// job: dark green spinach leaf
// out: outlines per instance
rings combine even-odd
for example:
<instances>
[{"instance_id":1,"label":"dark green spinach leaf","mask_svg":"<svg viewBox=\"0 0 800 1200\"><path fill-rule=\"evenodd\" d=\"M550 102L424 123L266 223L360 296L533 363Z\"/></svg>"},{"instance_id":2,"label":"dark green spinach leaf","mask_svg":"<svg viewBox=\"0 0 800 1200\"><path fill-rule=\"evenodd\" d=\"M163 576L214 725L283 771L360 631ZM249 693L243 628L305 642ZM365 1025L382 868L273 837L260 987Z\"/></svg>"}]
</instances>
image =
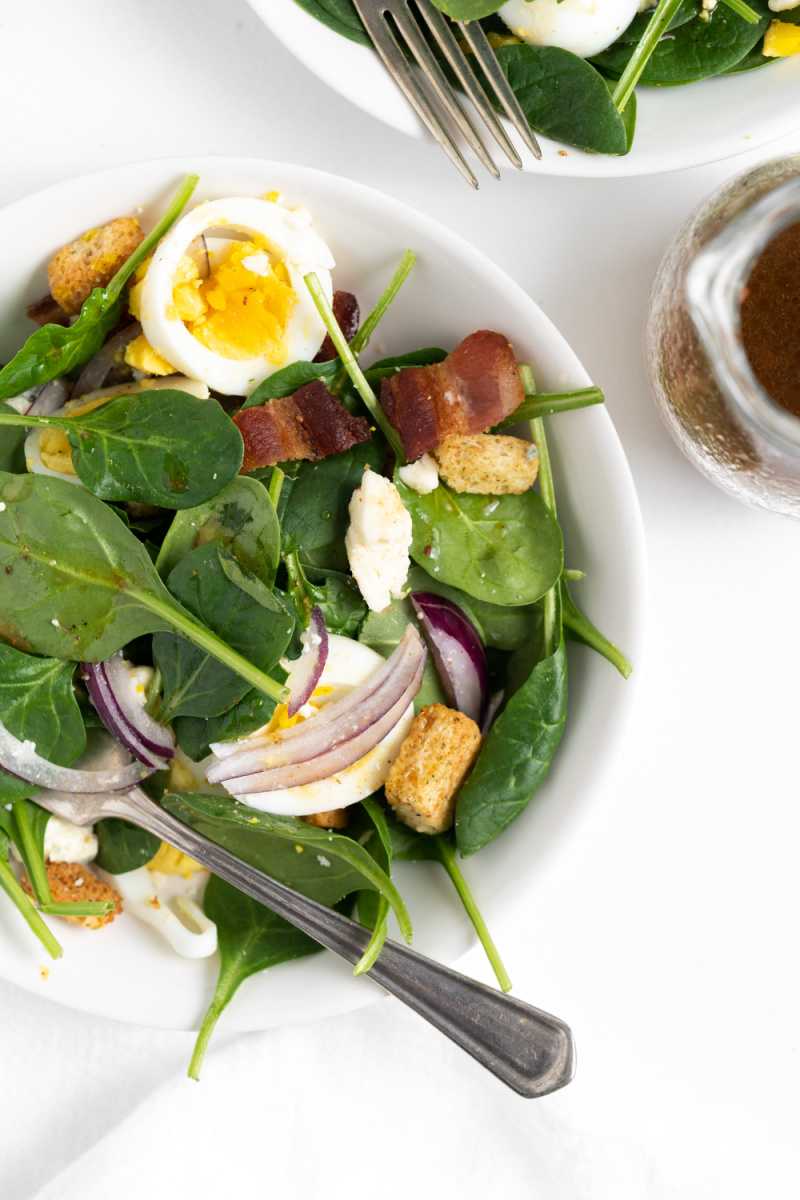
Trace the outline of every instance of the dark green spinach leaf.
<instances>
[{"instance_id":1,"label":"dark green spinach leaf","mask_svg":"<svg viewBox=\"0 0 800 1200\"><path fill-rule=\"evenodd\" d=\"M15 473L24 473L26 469L24 449L24 445L28 432L28 428L21 426L6 426L0 432L0 470ZM13 407L4 403L0 403L0 414L11 414L18 415Z\"/></svg>"},{"instance_id":2,"label":"dark green spinach leaf","mask_svg":"<svg viewBox=\"0 0 800 1200\"><path fill-rule=\"evenodd\" d=\"M429 574L481 600L515 606L531 603L550 589L559 577L563 566L563 547L560 527L539 496L533 489L519 495L489 496L454 492L443 483L428 495L420 495L395 479L401 498L412 516L413 534L411 557Z\"/></svg>"},{"instance_id":3,"label":"dark green spinach leaf","mask_svg":"<svg viewBox=\"0 0 800 1200\"><path fill-rule=\"evenodd\" d=\"M295 0L295 2L322 23L350 40L372 48L372 43L351 0Z\"/></svg>"},{"instance_id":4,"label":"dark green spinach leaf","mask_svg":"<svg viewBox=\"0 0 800 1200\"><path fill-rule=\"evenodd\" d=\"M169 589L181 604L236 651L249 659L260 671L269 671L278 661L289 643L294 627L294 620L285 607L261 581L244 571L230 552L217 542L209 542L189 552L172 571L167 581ZM172 633L155 633L152 652L164 679L162 703L158 718L166 723L179 715L214 717L230 708L250 690L246 680L194 644Z\"/></svg>"},{"instance_id":5,"label":"dark green spinach leaf","mask_svg":"<svg viewBox=\"0 0 800 1200\"><path fill-rule=\"evenodd\" d=\"M99 845L99 850L95 861L97 866L113 875L122 874L140 867L151 861L158 851L161 843L160 838L119 818L106 818L97 823L95 830Z\"/></svg>"},{"instance_id":6,"label":"dark green spinach leaf","mask_svg":"<svg viewBox=\"0 0 800 1200\"><path fill-rule=\"evenodd\" d=\"M270 400L291 396L302 387L317 380L329 382L335 378L341 365L337 358L328 362L320 363L301 361L293 363L274 373L258 385L242 405L242 411L253 407L262 406Z\"/></svg>"},{"instance_id":7,"label":"dark green spinach leaf","mask_svg":"<svg viewBox=\"0 0 800 1200\"><path fill-rule=\"evenodd\" d=\"M212 540L221 542L243 566L269 587L273 585L280 556L280 530L276 513L266 488L261 482L246 476L237 476L211 500L193 509L186 509L176 515L165 537L156 561L156 568L164 580L188 552Z\"/></svg>"},{"instance_id":8,"label":"dark green spinach leaf","mask_svg":"<svg viewBox=\"0 0 800 1200\"><path fill-rule=\"evenodd\" d=\"M173 729L179 745L185 754L197 763L210 753L210 745L214 742L244 737L268 723L276 707L276 701L256 689L250 689L242 699L222 713L210 718L179 716L172 721ZM270 672L274 678L281 679L286 675L279 666Z\"/></svg>"}]
</instances>

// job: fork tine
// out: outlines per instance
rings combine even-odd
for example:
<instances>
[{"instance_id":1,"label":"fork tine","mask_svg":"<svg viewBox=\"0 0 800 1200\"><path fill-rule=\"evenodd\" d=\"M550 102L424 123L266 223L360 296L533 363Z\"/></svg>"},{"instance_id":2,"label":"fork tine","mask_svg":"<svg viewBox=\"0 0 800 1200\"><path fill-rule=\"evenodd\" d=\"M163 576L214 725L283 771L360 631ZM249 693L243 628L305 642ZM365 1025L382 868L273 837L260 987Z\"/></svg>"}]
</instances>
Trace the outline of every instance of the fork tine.
<instances>
[{"instance_id":1,"label":"fork tine","mask_svg":"<svg viewBox=\"0 0 800 1200\"><path fill-rule=\"evenodd\" d=\"M395 38L381 14L376 12L369 4L360 0L352 0L377 50L395 81L438 143L465 179L474 189L478 190L478 181L468 165L425 94L405 57L398 46Z\"/></svg>"},{"instance_id":2,"label":"fork tine","mask_svg":"<svg viewBox=\"0 0 800 1200\"><path fill-rule=\"evenodd\" d=\"M522 161L516 149L505 131L455 37L449 24L440 11L431 4L429 0L415 0L416 6L425 19L433 35L451 67L459 79L471 101L480 114L489 130L515 167L522 169Z\"/></svg>"},{"instance_id":3,"label":"fork tine","mask_svg":"<svg viewBox=\"0 0 800 1200\"><path fill-rule=\"evenodd\" d=\"M516 97L509 85L495 56L484 32L476 20L468 23L458 22L459 27L467 41L472 48L483 71L491 83L506 112L525 142L537 159L542 159L541 150Z\"/></svg>"},{"instance_id":4,"label":"fork tine","mask_svg":"<svg viewBox=\"0 0 800 1200\"><path fill-rule=\"evenodd\" d=\"M501 177L499 171L470 120L424 38L406 3L401 0L389 9L390 13L440 101L459 128L467 141L482 163L497 180Z\"/></svg>"}]
</instances>

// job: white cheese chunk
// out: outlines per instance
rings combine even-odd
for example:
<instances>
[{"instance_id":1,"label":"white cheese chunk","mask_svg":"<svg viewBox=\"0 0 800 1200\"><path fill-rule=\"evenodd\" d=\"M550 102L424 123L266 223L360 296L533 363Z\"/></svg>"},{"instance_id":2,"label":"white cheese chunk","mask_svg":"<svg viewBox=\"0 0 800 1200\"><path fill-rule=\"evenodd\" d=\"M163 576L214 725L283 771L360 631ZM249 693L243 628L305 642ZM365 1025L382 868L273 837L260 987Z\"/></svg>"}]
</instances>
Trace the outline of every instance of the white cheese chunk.
<instances>
[{"instance_id":1,"label":"white cheese chunk","mask_svg":"<svg viewBox=\"0 0 800 1200\"><path fill-rule=\"evenodd\" d=\"M393 482L366 467L361 486L353 493L349 506L350 524L344 541L351 569L369 609L379 612L388 607L393 597L401 594L410 567L409 550L412 539L412 521Z\"/></svg>"},{"instance_id":2,"label":"white cheese chunk","mask_svg":"<svg viewBox=\"0 0 800 1200\"><path fill-rule=\"evenodd\" d=\"M44 840L44 856L52 862L85 864L93 861L98 852L98 841L91 826L78 826L53 814L47 823Z\"/></svg>"},{"instance_id":3,"label":"white cheese chunk","mask_svg":"<svg viewBox=\"0 0 800 1200\"><path fill-rule=\"evenodd\" d=\"M437 461L432 455L425 453L416 461L398 469L398 476L403 484L421 495L429 494L438 486L439 478Z\"/></svg>"}]
</instances>

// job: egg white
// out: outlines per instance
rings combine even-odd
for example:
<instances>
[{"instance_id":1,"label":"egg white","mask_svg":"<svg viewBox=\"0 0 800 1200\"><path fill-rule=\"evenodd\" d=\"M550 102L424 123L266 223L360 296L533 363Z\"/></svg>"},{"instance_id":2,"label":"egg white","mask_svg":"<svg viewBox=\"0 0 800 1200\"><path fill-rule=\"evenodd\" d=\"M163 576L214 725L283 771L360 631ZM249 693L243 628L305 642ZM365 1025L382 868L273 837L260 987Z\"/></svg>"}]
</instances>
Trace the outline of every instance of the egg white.
<instances>
[{"instance_id":1,"label":"egg white","mask_svg":"<svg viewBox=\"0 0 800 1200\"><path fill-rule=\"evenodd\" d=\"M530 44L561 47L584 59L599 53L613 43L630 24L637 12L639 0L530 0L509 0L499 10L498 14L515 36Z\"/></svg>"},{"instance_id":2,"label":"egg white","mask_svg":"<svg viewBox=\"0 0 800 1200\"><path fill-rule=\"evenodd\" d=\"M343 771L324 780L284 790L240 795L235 798L256 809L278 815L301 816L347 807L369 796L385 783L390 767L410 729L414 714L411 703L398 723L372 751ZM330 634L328 658L317 687L332 687L330 694L314 699L313 704L321 710L325 704L340 698L356 687L368 681L385 661L378 653L367 646L346 637Z\"/></svg>"},{"instance_id":3,"label":"egg white","mask_svg":"<svg viewBox=\"0 0 800 1200\"><path fill-rule=\"evenodd\" d=\"M205 202L181 219L158 245L142 285L140 318L147 341L157 353L193 379L201 380L223 395L247 395L271 373L297 360L313 360L324 339L325 329L302 277L314 270L329 301L332 297L331 268L336 264L327 245L310 227L311 215L303 209L290 210L272 201L239 197ZM272 362L262 357L240 360L226 358L203 345L190 332L174 311L173 283L179 263L191 242L206 230L225 228L243 232L250 238L264 238L269 251L285 265L297 298L283 338L281 362Z\"/></svg>"}]
</instances>

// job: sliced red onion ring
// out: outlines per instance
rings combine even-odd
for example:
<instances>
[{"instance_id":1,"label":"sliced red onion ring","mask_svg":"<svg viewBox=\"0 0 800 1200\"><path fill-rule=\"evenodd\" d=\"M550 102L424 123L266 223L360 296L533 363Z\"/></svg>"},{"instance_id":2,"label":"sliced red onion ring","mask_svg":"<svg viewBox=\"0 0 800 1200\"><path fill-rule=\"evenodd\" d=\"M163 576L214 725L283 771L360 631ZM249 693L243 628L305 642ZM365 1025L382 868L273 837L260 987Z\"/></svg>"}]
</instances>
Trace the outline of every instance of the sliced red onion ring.
<instances>
[{"instance_id":1,"label":"sliced red onion ring","mask_svg":"<svg viewBox=\"0 0 800 1200\"><path fill-rule=\"evenodd\" d=\"M505 694L505 689L502 689L492 695L481 725L481 737L486 739Z\"/></svg>"},{"instance_id":2,"label":"sliced red onion ring","mask_svg":"<svg viewBox=\"0 0 800 1200\"><path fill-rule=\"evenodd\" d=\"M129 674L125 669L122 652L120 651L107 660L98 664L82 663L83 677L93 703L107 728L135 757L145 764L154 768L163 769L174 754L174 744L171 732L152 718L138 702Z\"/></svg>"},{"instance_id":3,"label":"sliced red onion ring","mask_svg":"<svg viewBox=\"0 0 800 1200\"><path fill-rule=\"evenodd\" d=\"M213 783L301 763L325 753L361 734L374 725L408 688L426 657L425 644L414 627L410 625L389 660L385 661L372 678L340 700L324 706L321 713L312 719L276 733L229 743L212 743L211 748L219 760L207 769L206 778Z\"/></svg>"},{"instance_id":4,"label":"sliced red onion ring","mask_svg":"<svg viewBox=\"0 0 800 1200\"><path fill-rule=\"evenodd\" d=\"M489 703L490 673L486 653L477 630L460 607L445 597L432 593L416 592L410 598L428 639L439 675L447 696L453 706L480 725Z\"/></svg>"},{"instance_id":5,"label":"sliced red onion ring","mask_svg":"<svg viewBox=\"0 0 800 1200\"><path fill-rule=\"evenodd\" d=\"M97 353L86 365L77 380L73 389L72 398L77 399L85 394L102 388L110 372L122 363L126 347L143 332L140 322L133 322L108 339Z\"/></svg>"},{"instance_id":6,"label":"sliced red onion ring","mask_svg":"<svg viewBox=\"0 0 800 1200\"><path fill-rule=\"evenodd\" d=\"M57 378L40 387L33 401L26 411L26 415L44 416L49 415L61 408L70 396L70 385L68 381L62 378Z\"/></svg>"},{"instance_id":7,"label":"sliced red onion ring","mask_svg":"<svg viewBox=\"0 0 800 1200\"><path fill-rule=\"evenodd\" d=\"M295 716L299 710L311 697L318 683L328 657L328 635L321 609L317 605L312 612L308 629L302 634L303 650L299 659L292 663L289 682L290 686L289 698L287 704L289 717Z\"/></svg>"},{"instance_id":8,"label":"sliced red onion ring","mask_svg":"<svg viewBox=\"0 0 800 1200\"><path fill-rule=\"evenodd\" d=\"M410 626L390 659L380 667L371 680L355 689L342 700L326 705L318 716L280 733L238 742L239 751L211 765L205 775L210 782L222 782L234 794L277 790L297 786L301 780L308 782L326 778L361 758L383 739L401 717L421 685L426 655L425 645L414 627ZM329 710L337 710L333 720L324 720ZM379 676L378 687L372 685ZM255 749L247 742L256 742Z\"/></svg>"},{"instance_id":9,"label":"sliced red onion ring","mask_svg":"<svg viewBox=\"0 0 800 1200\"><path fill-rule=\"evenodd\" d=\"M82 793L91 794L122 790L134 786L155 773L155 768L138 762L110 771L86 771L58 766L36 754L34 742L17 740L0 721L0 766L25 781L47 789L67 792L73 794Z\"/></svg>"}]
</instances>

